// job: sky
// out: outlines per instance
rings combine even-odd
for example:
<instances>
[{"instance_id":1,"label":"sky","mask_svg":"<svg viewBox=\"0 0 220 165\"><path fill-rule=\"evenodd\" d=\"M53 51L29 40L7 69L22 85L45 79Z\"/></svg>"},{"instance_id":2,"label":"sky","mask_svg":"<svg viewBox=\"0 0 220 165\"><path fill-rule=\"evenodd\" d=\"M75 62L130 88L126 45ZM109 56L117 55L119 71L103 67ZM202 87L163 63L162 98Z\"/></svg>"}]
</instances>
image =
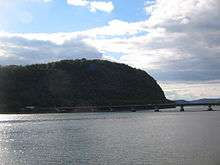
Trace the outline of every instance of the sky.
<instances>
[{"instance_id":1,"label":"sky","mask_svg":"<svg viewBox=\"0 0 220 165\"><path fill-rule=\"evenodd\" d=\"M126 64L136 68L144 70L154 77L163 89L168 99L183 99L190 100L204 98L220 98L220 7L220 0L124 0L6 0L0 0L0 65L23 65L37 63L43 63L65 59L77 59L81 58L94 59L103 59Z\"/></svg>"}]
</instances>

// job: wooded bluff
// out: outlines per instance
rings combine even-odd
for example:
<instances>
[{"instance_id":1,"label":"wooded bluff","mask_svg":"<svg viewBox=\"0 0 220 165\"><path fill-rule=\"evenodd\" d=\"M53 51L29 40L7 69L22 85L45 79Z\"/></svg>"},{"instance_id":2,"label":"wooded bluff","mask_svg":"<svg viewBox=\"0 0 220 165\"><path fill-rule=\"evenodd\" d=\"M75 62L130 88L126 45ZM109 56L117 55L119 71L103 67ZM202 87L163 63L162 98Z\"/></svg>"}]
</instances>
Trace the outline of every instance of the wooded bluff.
<instances>
[{"instance_id":1,"label":"wooded bluff","mask_svg":"<svg viewBox=\"0 0 220 165\"><path fill-rule=\"evenodd\" d=\"M124 64L115 63L103 60L90 60L83 59L79 60L64 60L56 62L52 62L47 64L38 64L23 66L18 66L14 65L8 66L0 66L0 112L6 112L8 111L19 112L21 108L29 106L40 107L61 107L86 106L119 105L131 105L155 103L164 103L168 101L165 97L164 93L155 80L148 74L144 71L130 67Z\"/></svg>"}]
</instances>

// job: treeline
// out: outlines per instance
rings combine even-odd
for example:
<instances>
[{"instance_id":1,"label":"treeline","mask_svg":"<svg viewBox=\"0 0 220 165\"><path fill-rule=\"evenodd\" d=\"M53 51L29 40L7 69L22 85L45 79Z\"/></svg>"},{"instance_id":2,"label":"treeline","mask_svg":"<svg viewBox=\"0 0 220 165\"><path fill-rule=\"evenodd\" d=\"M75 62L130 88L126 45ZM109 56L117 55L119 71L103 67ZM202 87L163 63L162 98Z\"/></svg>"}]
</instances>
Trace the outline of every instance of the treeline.
<instances>
[{"instance_id":1,"label":"treeline","mask_svg":"<svg viewBox=\"0 0 220 165\"><path fill-rule=\"evenodd\" d=\"M155 80L144 71L132 68L126 65L111 62L103 60L87 60L84 59L80 60L66 60L44 64L39 64L24 66L0 66L0 112L7 111L19 112L21 108L28 106L43 107L79 106L98 105L119 105L142 104L167 102L167 101L162 90Z\"/></svg>"}]
</instances>

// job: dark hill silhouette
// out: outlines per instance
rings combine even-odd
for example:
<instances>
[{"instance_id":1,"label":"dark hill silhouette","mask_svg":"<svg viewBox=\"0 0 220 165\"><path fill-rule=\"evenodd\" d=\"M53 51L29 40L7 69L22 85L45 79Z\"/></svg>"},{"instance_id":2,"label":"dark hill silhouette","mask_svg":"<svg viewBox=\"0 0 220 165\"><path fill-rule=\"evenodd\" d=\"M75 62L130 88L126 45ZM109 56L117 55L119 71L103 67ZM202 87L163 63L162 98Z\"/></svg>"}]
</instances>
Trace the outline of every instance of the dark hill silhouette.
<instances>
[{"instance_id":1,"label":"dark hill silhouette","mask_svg":"<svg viewBox=\"0 0 220 165\"><path fill-rule=\"evenodd\" d=\"M20 108L28 106L43 107L79 106L98 105L126 105L137 104L160 103L167 102L163 91L154 79L144 71L132 68L124 64L120 64L102 60L87 60L84 59L80 60L66 60L44 64L39 64L24 66L5 66L0 68L0 101L1 111L14 111L19 112Z\"/></svg>"}]
</instances>

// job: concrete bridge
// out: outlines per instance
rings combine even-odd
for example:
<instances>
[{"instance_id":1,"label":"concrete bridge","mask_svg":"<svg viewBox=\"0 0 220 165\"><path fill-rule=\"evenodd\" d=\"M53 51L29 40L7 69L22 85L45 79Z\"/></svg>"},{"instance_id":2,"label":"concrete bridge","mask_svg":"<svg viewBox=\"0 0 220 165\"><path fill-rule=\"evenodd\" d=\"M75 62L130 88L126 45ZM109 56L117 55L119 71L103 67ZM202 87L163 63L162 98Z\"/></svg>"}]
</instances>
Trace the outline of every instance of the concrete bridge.
<instances>
[{"instance_id":1,"label":"concrete bridge","mask_svg":"<svg viewBox=\"0 0 220 165\"><path fill-rule=\"evenodd\" d=\"M130 109L129 110L133 112L140 110L154 110L156 112L160 112L160 110L165 109L171 108L175 108L179 107L179 111L181 112L185 111L184 107L207 106L207 111L214 111L213 106L220 106L220 103L212 102L214 103L209 102L211 103L186 103L178 104L174 103L170 104L156 104L138 105L130 105L112 106L101 106L96 108L107 109L110 111L115 111L119 110L119 111L124 109L126 110Z\"/></svg>"},{"instance_id":2,"label":"concrete bridge","mask_svg":"<svg viewBox=\"0 0 220 165\"><path fill-rule=\"evenodd\" d=\"M155 104L155 108L154 110L155 112L159 112L160 111L160 107L163 106L167 106L171 105L169 106L173 105L174 107L172 108L180 107L180 112L181 112L185 111L184 107L200 106L207 106L207 111L213 111L213 108L211 107L216 106L220 106L220 103L213 103L209 102L211 103L189 103L175 104L176 103L172 104Z\"/></svg>"},{"instance_id":3,"label":"concrete bridge","mask_svg":"<svg viewBox=\"0 0 220 165\"><path fill-rule=\"evenodd\" d=\"M220 103L185 103L181 104L172 103L168 104L155 104L137 105L119 105L115 106L111 105L105 106L88 106L70 107L57 107L56 106L55 111L60 112L106 112L125 111L129 111L129 110L133 112L141 110L153 110L156 112L158 112L163 109L174 108L175 108L179 107L179 111L181 112L185 111L184 107L197 106L207 106L207 110L209 111L213 111L213 106L220 106Z\"/></svg>"},{"instance_id":4,"label":"concrete bridge","mask_svg":"<svg viewBox=\"0 0 220 165\"><path fill-rule=\"evenodd\" d=\"M153 111L158 112L163 109L174 108L175 108L179 107L179 111L181 112L185 111L184 107L206 106L207 106L207 111L214 111L213 106L220 106L220 103L212 102L214 103L188 103L178 104L174 103L170 104L155 104L139 105L133 105L117 106L112 106L104 107L110 109L110 111L114 111L118 109L123 109L123 108L127 110L129 109L130 110L133 112L137 111L138 110L155 110Z\"/></svg>"}]
</instances>

